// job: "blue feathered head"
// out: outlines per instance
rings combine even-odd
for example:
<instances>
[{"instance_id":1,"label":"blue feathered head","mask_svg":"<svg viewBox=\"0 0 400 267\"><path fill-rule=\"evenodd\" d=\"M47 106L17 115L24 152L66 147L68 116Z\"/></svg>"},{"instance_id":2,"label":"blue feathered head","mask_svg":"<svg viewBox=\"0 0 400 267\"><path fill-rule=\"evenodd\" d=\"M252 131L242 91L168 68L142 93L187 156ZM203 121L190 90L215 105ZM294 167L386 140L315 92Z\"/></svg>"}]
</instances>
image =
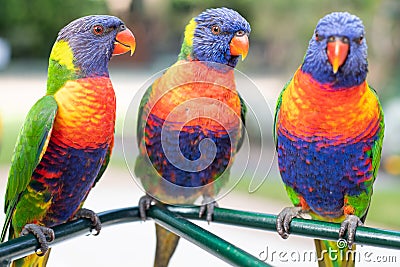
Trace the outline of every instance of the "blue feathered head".
<instances>
[{"instance_id":1,"label":"blue feathered head","mask_svg":"<svg viewBox=\"0 0 400 267\"><path fill-rule=\"evenodd\" d=\"M307 73L311 74L318 82L325 84L331 84L335 88L344 88L358 85L365 81L368 70L367 53L367 47L364 27L362 22L357 16L344 12L334 12L323 17L318 23L311 40L302 65L302 70Z\"/></svg>"},{"instance_id":2,"label":"blue feathered head","mask_svg":"<svg viewBox=\"0 0 400 267\"><path fill-rule=\"evenodd\" d=\"M57 61L59 64L69 62L74 65L66 67L71 69L74 68L80 77L86 77L100 75L108 75L108 63L112 55L116 55L131 51L131 55L135 49L136 43L135 39L132 33L119 18L113 16L103 15L93 15L80 18L73 21L60 30L58 37L50 55L50 59Z\"/></svg>"},{"instance_id":3,"label":"blue feathered head","mask_svg":"<svg viewBox=\"0 0 400 267\"><path fill-rule=\"evenodd\" d=\"M240 56L244 59L248 52L249 43L248 39L251 29L249 23L236 11L226 8L217 8L215 9L208 9L192 19L186 27L184 40L179 58L184 59L212 62L223 64L235 67Z\"/></svg>"}]
</instances>

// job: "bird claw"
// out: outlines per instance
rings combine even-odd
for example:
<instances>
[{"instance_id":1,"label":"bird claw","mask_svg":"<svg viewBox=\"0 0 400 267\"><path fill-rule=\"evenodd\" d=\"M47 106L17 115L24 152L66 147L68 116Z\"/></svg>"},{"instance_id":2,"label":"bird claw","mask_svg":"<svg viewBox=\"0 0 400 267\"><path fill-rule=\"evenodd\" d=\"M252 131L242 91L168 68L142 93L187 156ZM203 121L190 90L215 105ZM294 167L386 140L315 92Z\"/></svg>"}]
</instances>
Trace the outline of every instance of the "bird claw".
<instances>
[{"instance_id":1,"label":"bird claw","mask_svg":"<svg viewBox=\"0 0 400 267\"><path fill-rule=\"evenodd\" d=\"M202 204L199 211L199 218L201 218L206 212L206 220L209 224L212 221L215 207L218 207L218 203L213 199L209 197L205 197L202 202Z\"/></svg>"},{"instance_id":2,"label":"bird claw","mask_svg":"<svg viewBox=\"0 0 400 267\"><path fill-rule=\"evenodd\" d=\"M286 207L278 214L276 222L276 228L278 233L283 239L287 239L289 237L290 231L290 224L293 218L298 217L302 212L302 208L300 207Z\"/></svg>"},{"instance_id":3,"label":"bird claw","mask_svg":"<svg viewBox=\"0 0 400 267\"><path fill-rule=\"evenodd\" d=\"M339 238L343 238L347 230L347 244L350 249L351 249L354 243L355 239L355 235L357 227L363 225L363 223L358 216L354 215L347 215L345 219L341 224L339 231Z\"/></svg>"},{"instance_id":4,"label":"bird claw","mask_svg":"<svg viewBox=\"0 0 400 267\"><path fill-rule=\"evenodd\" d=\"M30 233L31 233L35 236L39 243L39 247L35 252L37 256L44 256L48 250L49 248L49 242L51 242L55 239L55 235L53 230L50 228L44 226L40 226L35 224L26 224L23 228L20 234L20 236L24 236L29 234Z\"/></svg>"},{"instance_id":5,"label":"bird claw","mask_svg":"<svg viewBox=\"0 0 400 267\"><path fill-rule=\"evenodd\" d=\"M142 220L142 221L146 221L147 217L146 212L150 207L152 203L155 200L152 197L146 194L147 195L142 196L139 201L139 210L140 216Z\"/></svg>"},{"instance_id":6,"label":"bird claw","mask_svg":"<svg viewBox=\"0 0 400 267\"><path fill-rule=\"evenodd\" d=\"M99 235L100 232L102 227L101 224L101 222L97 214L93 211L85 208L81 208L81 209L77 211L74 217L74 219L79 219L83 218L86 219L90 219L92 223L91 232L93 229L96 230L95 236Z\"/></svg>"}]
</instances>

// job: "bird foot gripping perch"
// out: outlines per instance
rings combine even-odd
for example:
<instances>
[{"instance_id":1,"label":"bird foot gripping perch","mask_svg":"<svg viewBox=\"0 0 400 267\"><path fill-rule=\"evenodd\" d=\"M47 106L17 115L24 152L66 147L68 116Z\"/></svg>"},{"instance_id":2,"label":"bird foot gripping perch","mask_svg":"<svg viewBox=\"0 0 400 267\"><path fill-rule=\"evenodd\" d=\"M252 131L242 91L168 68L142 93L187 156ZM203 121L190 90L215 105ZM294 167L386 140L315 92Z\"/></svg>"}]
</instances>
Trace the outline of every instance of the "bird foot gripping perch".
<instances>
[{"instance_id":1,"label":"bird foot gripping perch","mask_svg":"<svg viewBox=\"0 0 400 267\"><path fill-rule=\"evenodd\" d=\"M278 214L276 222L276 228L278 233L283 239L287 239L289 237L290 231L290 224L293 218L298 217L302 214L302 207L286 207Z\"/></svg>"},{"instance_id":2,"label":"bird foot gripping perch","mask_svg":"<svg viewBox=\"0 0 400 267\"><path fill-rule=\"evenodd\" d=\"M293 218L298 217L302 217L300 216L306 212L300 207L286 207L278 214L276 222L276 228L279 235L284 239L288 239L290 232L290 224ZM354 243L356 230L358 226L363 226L363 223L360 218L354 215L347 215L345 219L341 224L339 231L339 239L343 239L347 231L347 246L351 249Z\"/></svg>"},{"instance_id":3,"label":"bird foot gripping perch","mask_svg":"<svg viewBox=\"0 0 400 267\"><path fill-rule=\"evenodd\" d=\"M139 201L139 210L140 216L142 220L142 221L146 221L147 218L146 211L149 210L149 209L151 205L155 200L154 198L147 194L143 196L142 196Z\"/></svg>"},{"instance_id":4,"label":"bird foot gripping perch","mask_svg":"<svg viewBox=\"0 0 400 267\"><path fill-rule=\"evenodd\" d=\"M199 211L199 218L201 218L205 213L206 215L206 219L209 224L212 220L214 212L215 207L218 207L218 204L213 198L209 197L204 197L202 204Z\"/></svg>"},{"instance_id":5,"label":"bird foot gripping perch","mask_svg":"<svg viewBox=\"0 0 400 267\"><path fill-rule=\"evenodd\" d=\"M31 233L35 236L38 241L40 246L39 247L36 251L36 255L40 256L44 256L49 249L49 242L51 242L55 239L55 235L53 230L50 228L33 224L26 224L23 228L20 234L20 236L24 236L29 234L30 233Z\"/></svg>"},{"instance_id":6,"label":"bird foot gripping perch","mask_svg":"<svg viewBox=\"0 0 400 267\"><path fill-rule=\"evenodd\" d=\"M80 218L86 219L90 219L92 223L91 231L92 229L96 230L96 233L93 235L97 236L100 232L102 227L101 224L101 222L98 216L94 211L85 208L81 208L83 209L78 210L74 217L74 219L82 219Z\"/></svg>"},{"instance_id":7,"label":"bird foot gripping perch","mask_svg":"<svg viewBox=\"0 0 400 267\"><path fill-rule=\"evenodd\" d=\"M290 232L290 224L293 218L297 217L301 217L302 214L307 213L300 207L286 207L278 214L276 222L276 228L279 235L284 239L288 239ZM354 243L356 228L359 226L363 226L363 223L360 218L354 215L347 215L345 219L341 224L339 231L339 238L341 239L345 237L347 231L347 239L346 241L349 248L351 248Z\"/></svg>"},{"instance_id":8,"label":"bird foot gripping perch","mask_svg":"<svg viewBox=\"0 0 400 267\"><path fill-rule=\"evenodd\" d=\"M363 225L363 223L360 218L354 215L347 215L345 219L341 224L341 226L339 230L339 238L343 238L347 230L347 244L350 249L351 249L354 243L355 239L356 228Z\"/></svg>"}]
</instances>

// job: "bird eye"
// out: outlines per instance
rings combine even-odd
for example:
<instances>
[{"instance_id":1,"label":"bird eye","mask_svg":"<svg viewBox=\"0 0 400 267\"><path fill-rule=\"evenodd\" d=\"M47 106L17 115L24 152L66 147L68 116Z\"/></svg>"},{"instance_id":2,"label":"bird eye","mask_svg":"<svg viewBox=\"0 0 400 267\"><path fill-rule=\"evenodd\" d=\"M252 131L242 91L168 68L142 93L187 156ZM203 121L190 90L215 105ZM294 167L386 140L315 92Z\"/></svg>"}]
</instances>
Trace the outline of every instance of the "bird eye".
<instances>
[{"instance_id":1,"label":"bird eye","mask_svg":"<svg viewBox=\"0 0 400 267\"><path fill-rule=\"evenodd\" d=\"M104 27L100 25L95 25L93 28L93 32L95 35L99 35L103 34L104 30Z\"/></svg>"},{"instance_id":2,"label":"bird eye","mask_svg":"<svg viewBox=\"0 0 400 267\"><path fill-rule=\"evenodd\" d=\"M245 31L241 30L238 31L234 34L239 37L244 36L245 35Z\"/></svg>"},{"instance_id":3,"label":"bird eye","mask_svg":"<svg viewBox=\"0 0 400 267\"><path fill-rule=\"evenodd\" d=\"M212 33L216 35L220 33L221 31L220 27L216 25L212 26L211 29Z\"/></svg>"},{"instance_id":4,"label":"bird eye","mask_svg":"<svg viewBox=\"0 0 400 267\"><path fill-rule=\"evenodd\" d=\"M362 34L361 36L355 39L355 40L357 43L361 44L364 38L364 37Z\"/></svg>"},{"instance_id":5,"label":"bird eye","mask_svg":"<svg viewBox=\"0 0 400 267\"><path fill-rule=\"evenodd\" d=\"M317 31L315 34L315 37L316 41L321 41L323 39L318 33Z\"/></svg>"},{"instance_id":6,"label":"bird eye","mask_svg":"<svg viewBox=\"0 0 400 267\"><path fill-rule=\"evenodd\" d=\"M123 24L119 26L119 31L121 31L126 30L126 26Z\"/></svg>"}]
</instances>

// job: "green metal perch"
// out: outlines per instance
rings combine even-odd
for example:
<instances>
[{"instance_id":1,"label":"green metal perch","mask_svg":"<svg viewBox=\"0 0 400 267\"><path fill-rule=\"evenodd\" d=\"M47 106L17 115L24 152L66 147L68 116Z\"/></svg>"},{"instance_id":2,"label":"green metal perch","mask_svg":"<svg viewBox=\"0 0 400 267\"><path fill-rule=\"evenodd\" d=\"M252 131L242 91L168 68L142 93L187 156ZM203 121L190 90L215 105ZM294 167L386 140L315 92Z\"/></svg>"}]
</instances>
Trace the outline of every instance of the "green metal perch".
<instances>
[{"instance_id":1,"label":"green metal perch","mask_svg":"<svg viewBox=\"0 0 400 267\"><path fill-rule=\"evenodd\" d=\"M205 250L235 266L270 266L255 257L202 228L185 219L205 220L205 218L198 218L199 207L165 206L167 207L152 206L147 215L155 221ZM276 216L267 214L220 208L215 208L213 222L268 231L276 231L275 224ZM307 236L312 238L336 240L338 236L339 224L312 220L294 218L291 224L291 233L295 235ZM358 227L355 238L357 244L361 244L394 249L400 249L400 232L366 227ZM8 262L34 252L38 245L36 238L32 234L12 240L0 244L0 266L7 266ZM138 207L132 207L107 211L98 214L103 227L132 222L140 221L139 211ZM66 240L90 233L90 220L80 219L53 228L55 232L56 239L50 245L54 245Z\"/></svg>"}]
</instances>

